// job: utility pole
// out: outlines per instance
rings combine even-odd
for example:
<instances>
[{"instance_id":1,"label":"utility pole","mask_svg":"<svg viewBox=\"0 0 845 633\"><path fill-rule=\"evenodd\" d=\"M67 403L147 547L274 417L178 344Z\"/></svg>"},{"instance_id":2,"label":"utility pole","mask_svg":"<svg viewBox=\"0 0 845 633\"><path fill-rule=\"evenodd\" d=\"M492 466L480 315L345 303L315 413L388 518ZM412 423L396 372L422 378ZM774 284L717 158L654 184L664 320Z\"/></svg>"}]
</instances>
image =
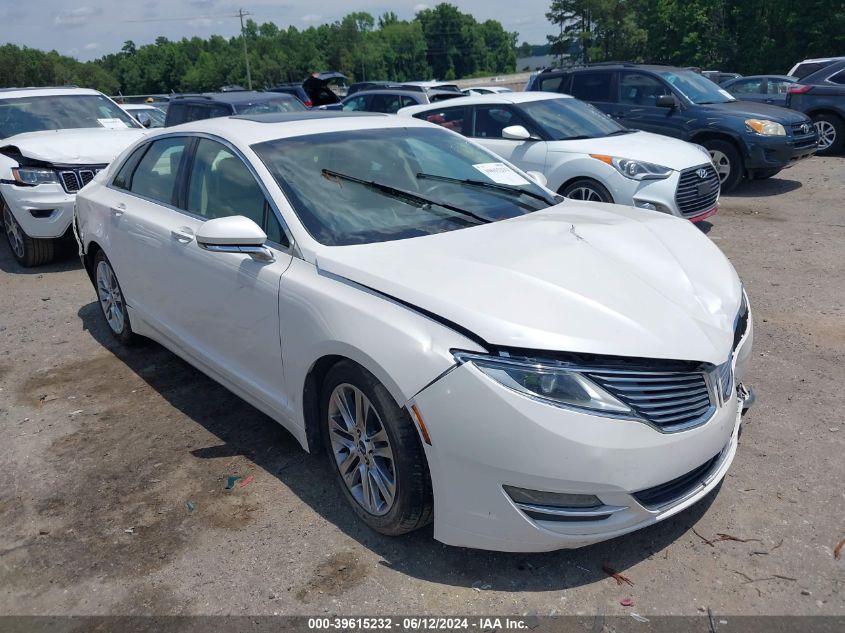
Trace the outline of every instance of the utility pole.
<instances>
[{"instance_id":1,"label":"utility pole","mask_svg":"<svg viewBox=\"0 0 845 633\"><path fill-rule=\"evenodd\" d=\"M242 37L246 68L248 89L252 91L252 84L246 37L246 33L243 20L244 16L250 14L244 12L243 9L239 9L238 15L240 19Z\"/></svg>"}]
</instances>

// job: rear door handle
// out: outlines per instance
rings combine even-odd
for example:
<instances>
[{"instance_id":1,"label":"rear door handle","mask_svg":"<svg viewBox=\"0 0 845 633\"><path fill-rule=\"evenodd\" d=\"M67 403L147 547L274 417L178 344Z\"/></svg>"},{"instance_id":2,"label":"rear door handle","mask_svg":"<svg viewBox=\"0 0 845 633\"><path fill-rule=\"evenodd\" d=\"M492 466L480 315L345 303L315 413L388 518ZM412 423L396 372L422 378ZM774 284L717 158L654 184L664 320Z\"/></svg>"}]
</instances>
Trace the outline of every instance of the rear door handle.
<instances>
[{"instance_id":1,"label":"rear door handle","mask_svg":"<svg viewBox=\"0 0 845 633\"><path fill-rule=\"evenodd\" d=\"M110 208L111 215L117 218L121 217L126 211L126 206L122 203L118 203L118 204Z\"/></svg>"},{"instance_id":2,"label":"rear door handle","mask_svg":"<svg viewBox=\"0 0 845 633\"><path fill-rule=\"evenodd\" d=\"M180 243L185 244L189 243L193 240L194 236L192 231L185 227L181 227L180 229L172 230L170 235Z\"/></svg>"}]
</instances>

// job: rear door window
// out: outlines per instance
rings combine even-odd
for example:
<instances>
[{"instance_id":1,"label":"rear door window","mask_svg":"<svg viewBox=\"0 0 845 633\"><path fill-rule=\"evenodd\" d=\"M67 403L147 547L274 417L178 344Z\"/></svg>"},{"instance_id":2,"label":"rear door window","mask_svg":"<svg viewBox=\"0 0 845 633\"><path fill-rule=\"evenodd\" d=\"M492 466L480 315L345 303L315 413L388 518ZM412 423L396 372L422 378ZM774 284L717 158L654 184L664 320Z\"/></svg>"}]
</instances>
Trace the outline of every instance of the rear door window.
<instances>
[{"instance_id":1,"label":"rear door window","mask_svg":"<svg viewBox=\"0 0 845 633\"><path fill-rule=\"evenodd\" d=\"M845 69L828 78L828 81L836 84L845 85Z\"/></svg>"},{"instance_id":2,"label":"rear door window","mask_svg":"<svg viewBox=\"0 0 845 633\"><path fill-rule=\"evenodd\" d=\"M179 168L189 139L185 137L168 137L151 143L149 148L141 159L133 174L129 188L131 192L152 200L170 205L174 204L174 199L179 172Z\"/></svg>"},{"instance_id":3,"label":"rear door window","mask_svg":"<svg viewBox=\"0 0 845 633\"><path fill-rule=\"evenodd\" d=\"M584 72L574 74L570 94L581 100L591 102L612 102L611 90L612 82L612 73L608 72Z\"/></svg>"},{"instance_id":4,"label":"rear door window","mask_svg":"<svg viewBox=\"0 0 845 633\"><path fill-rule=\"evenodd\" d=\"M374 94L371 98L369 109L372 112L395 114L401 107L401 100L399 96L394 94Z\"/></svg>"},{"instance_id":5,"label":"rear door window","mask_svg":"<svg viewBox=\"0 0 845 633\"><path fill-rule=\"evenodd\" d=\"M761 93L763 80L761 79L750 79L737 82L728 87L727 90L732 94L757 94Z\"/></svg>"},{"instance_id":6,"label":"rear door window","mask_svg":"<svg viewBox=\"0 0 845 633\"><path fill-rule=\"evenodd\" d=\"M467 136L471 135L471 121L468 120L469 109L465 107L453 107L436 110L431 110L414 115L413 117L426 121Z\"/></svg>"}]
</instances>

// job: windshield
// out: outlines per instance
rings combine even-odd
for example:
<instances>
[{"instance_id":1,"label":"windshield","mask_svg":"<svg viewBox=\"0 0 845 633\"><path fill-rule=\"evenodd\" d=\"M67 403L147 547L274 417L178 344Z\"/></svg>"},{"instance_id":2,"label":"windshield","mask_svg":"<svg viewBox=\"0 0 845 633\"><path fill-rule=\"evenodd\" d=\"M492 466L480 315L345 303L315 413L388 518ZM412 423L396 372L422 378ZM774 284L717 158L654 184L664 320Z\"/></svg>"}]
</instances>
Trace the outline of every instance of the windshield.
<instances>
[{"instance_id":1,"label":"windshield","mask_svg":"<svg viewBox=\"0 0 845 633\"><path fill-rule=\"evenodd\" d=\"M165 113L157 108L139 108L125 107L138 121L141 114L144 114L148 116L151 121L150 128L157 128L164 127L166 117Z\"/></svg>"},{"instance_id":2,"label":"windshield","mask_svg":"<svg viewBox=\"0 0 845 633\"><path fill-rule=\"evenodd\" d=\"M304 226L315 239L326 245L345 245L397 240L439 233L519 216L551 206L554 202L544 190L501 162L500 158L458 136L441 129L408 128L361 130L326 133L264 142L252 147L281 187ZM478 181L489 183L490 187L479 186ZM449 181L439 180L431 176L443 176Z\"/></svg>"},{"instance_id":3,"label":"windshield","mask_svg":"<svg viewBox=\"0 0 845 633\"><path fill-rule=\"evenodd\" d=\"M301 104L298 100L291 98L282 98L278 99L265 100L253 103L239 104L234 107L238 114L256 114L275 113L294 112L306 110L305 106Z\"/></svg>"},{"instance_id":4,"label":"windshield","mask_svg":"<svg viewBox=\"0 0 845 633\"><path fill-rule=\"evenodd\" d=\"M50 96L29 96L7 99L0 99L0 139L24 133L51 130L89 128L111 128L120 129L141 127L131 116L103 95L52 95Z\"/></svg>"},{"instance_id":5,"label":"windshield","mask_svg":"<svg viewBox=\"0 0 845 633\"><path fill-rule=\"evenodd\" d=\"M677 90L694 104L703 104L724 103L736 101L735 98L712 81L692 71L660 71L659 74Z\"/></svg>"},{"instance_id":6,"label":"windshield","mask_svg":"<svg viewBox=\"0 0 845 633\"><path fill-rule=\"evenodd\" d=\"M602 137L622 131L627 130L591 105L576 99L557 98L523 103L518 107L536 123L548 136L552 140L565 140Z\"/></svg>"}]
</instances>

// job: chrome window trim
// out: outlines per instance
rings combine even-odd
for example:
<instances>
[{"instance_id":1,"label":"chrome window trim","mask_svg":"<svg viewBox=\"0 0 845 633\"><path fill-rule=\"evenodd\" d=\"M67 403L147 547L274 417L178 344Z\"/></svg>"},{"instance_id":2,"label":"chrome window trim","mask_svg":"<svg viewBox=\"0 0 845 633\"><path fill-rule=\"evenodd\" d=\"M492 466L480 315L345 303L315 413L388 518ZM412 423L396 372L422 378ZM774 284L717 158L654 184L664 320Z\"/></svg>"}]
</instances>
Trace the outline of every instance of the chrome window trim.
<instances>
[{"instance_id":1,"label":"chrome window trim","mask_svg":"<svg viewBox=\"0 0 845 633\"><path fill-rule=\"evenodd\" d=\"M514 505L521 510L552 516L561 517L582 518L594 518L598 520L604 519L611 515L628 509L628 506L614 506L604 505L581 509L520 503L513 501ZM531 517L534 520L543 520Z\"/></svg>"},{"instance_id":2,"label":"chrome window trim","mask_svg":"<svg viewBox=\"0 0 845 633\"><path fill-rule=\"evenodd\" d=\"M211 140L220 143L233 152L247 167L261 189L266 201L279 223L282 230L287 237L290 245L285 246L269 239L264 242L279 251L300 259L304 258L288 226L266 186L251 163L240 150L227 140L215 135L203 132L167 132L155 136L136 146L119 165L114 166L115 171L110 173L106 187L113 190L163 207L200 221L204 222L208 219L170 204L144 196L126 189L114 186L113 181L126 162L134 155L136 150L145 145L149 145L162 139L178 137L189 139L194 138Z\"/></svg>"}]
</instances>

